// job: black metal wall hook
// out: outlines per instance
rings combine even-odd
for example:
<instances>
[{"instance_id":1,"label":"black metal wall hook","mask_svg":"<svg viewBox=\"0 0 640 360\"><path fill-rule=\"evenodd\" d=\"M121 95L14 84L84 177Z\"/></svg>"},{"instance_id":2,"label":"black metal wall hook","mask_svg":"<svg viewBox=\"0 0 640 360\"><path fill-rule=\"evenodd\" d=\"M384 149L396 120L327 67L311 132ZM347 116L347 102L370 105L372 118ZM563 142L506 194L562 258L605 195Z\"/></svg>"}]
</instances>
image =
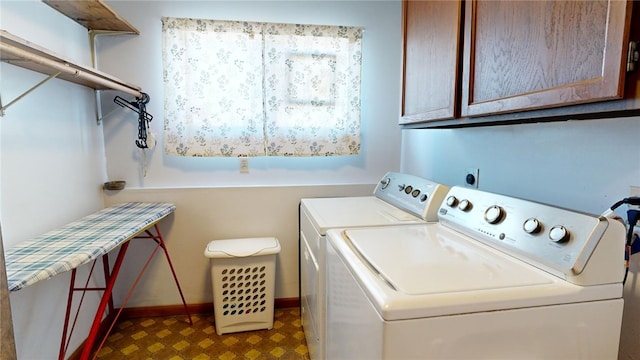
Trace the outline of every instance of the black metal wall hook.
<instances>
[{"instance_id":1,"label":"black metal wall hook","mask_svg":"<svg viewBox=\"0 0 640 360\"><path fill-rule=\"evenodd\" d=\"M137 98L133 101L128 101L123 98L119 96L115 96L114 102L122 107L127 108L134 111L139 114L141 114L141 105L146 105L150 100L150 96L145 93L141 93L143 98ZM142 106L142 111L144 114L144 116L147 121L151 121L154 117L152 115L146 112L145 106Z\"/></svg>"},{"instance_id":2,"label":"black metal wall hook","mask_svg":"<svg viewBox=\"0 0 640 360\"><path fill-rule=\"evenodd\" d=\"M136 98L135 101L128 101L119 96L115 96L114 101L116 104L134 111L138 113L138 140L135 141L136 146L142 149L148 148L147 142L147 130L149 123L153 118L153 116L146 112L146 104L149 103L150 99L149 95L143 92L141 98Z\"/></svg>"}]
</instances>

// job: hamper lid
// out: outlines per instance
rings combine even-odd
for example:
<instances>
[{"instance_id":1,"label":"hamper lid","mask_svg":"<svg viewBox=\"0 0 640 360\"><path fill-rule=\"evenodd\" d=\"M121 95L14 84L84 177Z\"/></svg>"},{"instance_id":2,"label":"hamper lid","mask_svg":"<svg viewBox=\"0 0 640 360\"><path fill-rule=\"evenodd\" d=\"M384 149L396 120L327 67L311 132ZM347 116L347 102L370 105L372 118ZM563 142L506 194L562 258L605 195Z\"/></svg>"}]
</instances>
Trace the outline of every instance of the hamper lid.
<instances>
[{"instance_id":1,"label":"hamper lid","mask_svg":"<svg viewBox=\"0 0 640 360\"><path fill-rule=\"evenodd\" d=\"M273 237L265 237L263 238L250 238L238 239L216 240L209 242L205 250L204 255L209 258L222 258L243 257L269 255L279 253L280 247L278 240Z\"/></svg>"}]
</instances>

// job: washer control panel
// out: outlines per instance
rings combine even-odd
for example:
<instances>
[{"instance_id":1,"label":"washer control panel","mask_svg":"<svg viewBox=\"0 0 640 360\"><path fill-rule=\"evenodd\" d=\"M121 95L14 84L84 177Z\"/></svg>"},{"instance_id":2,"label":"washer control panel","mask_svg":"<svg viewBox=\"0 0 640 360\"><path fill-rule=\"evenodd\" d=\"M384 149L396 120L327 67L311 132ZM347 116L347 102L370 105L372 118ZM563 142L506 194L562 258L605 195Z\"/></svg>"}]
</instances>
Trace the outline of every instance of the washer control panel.
<instances>
[{"instance_id":1,"label":"washer control panel","mask_svg":"<svg viewBox=\"0 0 640 360\"><path fill-rule=\"evenodd\" d=\"M374 195L378 198L399 208L415 215L427 221L437 221L438 217L437 212L449 188L443 185L424 178L402 173L388 172L384 176L379 182L374 191Z\"/></svg>"},{"instance_id":2,"label":"washer control panel","mask_svg":"<svg viewBox=\"0 0 640 360\"><path fill-rule=\"evenodd\" d=\"M539 203L462 187L452 187L443 202L438 212L440 224L451 227L493 247L533 263L542 264L545 268L554 269L568 276L581 273L609 225L607 219Z\"/></svg>"}]
</instances>

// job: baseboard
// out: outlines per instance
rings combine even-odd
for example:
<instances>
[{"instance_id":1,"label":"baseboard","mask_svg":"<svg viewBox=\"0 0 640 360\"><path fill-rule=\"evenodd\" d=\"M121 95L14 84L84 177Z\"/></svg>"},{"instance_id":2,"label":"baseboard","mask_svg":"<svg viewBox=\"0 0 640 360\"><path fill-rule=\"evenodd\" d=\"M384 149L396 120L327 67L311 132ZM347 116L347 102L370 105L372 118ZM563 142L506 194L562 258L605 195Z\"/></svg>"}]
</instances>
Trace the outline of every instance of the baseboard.
<instances>
[{"instance_id":1,"label":"baseboard","mask_svg":"<svg viewBox=\"0 0 640 360\"><path fill-rule=\"evenodd\" d=\"M169 305L167 306L156 306L144 307L126 308L122 309L121 319L125 319L147 317L159 317L166 316L185 315L185 309L183 305ZM212 303L205 303L201 304L188 304L187 309L190 314L202 314L213 313L214 309Z\"/></svg>"},{"instance_id":2,"label":"baseboard","mask_svg":"<svg viewBox=\"0 0 640 360\"><path fill-rule=\"evenodd\" d=\"M278 299L274 299L274 306L276 309L293 308L300 307L300 299L298 298L282 298Z\"/></svg>"},{"instance_id":3,"label":"baseboard","mask_svg":"<svg viewBox=\"0 0 640 360\"><path fill-rule=\"evenodd\" d=\"M144 317L159 317L166 316L185 315L184 305L169 305L167 306L157 306L147 307L125 308L121 310L119 320ZM202 304L188 304L187 308L190 314L211 314L215 311L212 303L204 303ZM278 309L300 307L300 298L281 298L279 299L274 299L274 308ZM115 315L120 309L116 309L113 313L106 316L100 326L98 339L102 339L108 330ZM84 345L84 341L73 354L69 356L68 360L75 360L79 359Z\"/></svg>"},{"instance_id":4,"label":"baseboard","mask_svg":"<svg viewBox=\"0 0 640 360\"><path fill-rule=\"evenodd\" d=\"M170 305L168 306L160 306L144 307L128 308L122 309L121 319L147 317L173 316L185 314L184 307L183 305ZM212 303L204 303L200 304L188 304L187 308L190 314L210 314L214 312L214 308ZM278 299L274 299L274 308L279 309L286 308L299 307L300 303L299 298L282 298Z\"/></svg>"}]
</instances>

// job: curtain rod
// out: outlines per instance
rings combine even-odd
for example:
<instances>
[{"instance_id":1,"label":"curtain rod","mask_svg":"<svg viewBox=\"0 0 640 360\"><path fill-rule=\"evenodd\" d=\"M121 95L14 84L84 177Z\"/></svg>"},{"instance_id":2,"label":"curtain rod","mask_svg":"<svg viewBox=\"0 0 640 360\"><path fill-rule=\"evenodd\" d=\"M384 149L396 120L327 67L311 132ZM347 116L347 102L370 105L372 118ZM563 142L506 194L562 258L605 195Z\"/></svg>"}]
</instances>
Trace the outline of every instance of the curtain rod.
<instances>
[{"instance_id":1,"label":"curtain rod","mask_svg":"<svg viewBox=\"0 0 640 360\"><path fill-rule=\"evenodd\" d=\"M89 81L106 87L111 89L120 91L134 96L137 98L142 98L143 96L141 92L122 85L115 82L75 68L65 63L61 63L2 42L0 42L0 51L13 55L26 60L46 66L64 73L72 75L77 78Z\"/></svg>"}]
</instances>

